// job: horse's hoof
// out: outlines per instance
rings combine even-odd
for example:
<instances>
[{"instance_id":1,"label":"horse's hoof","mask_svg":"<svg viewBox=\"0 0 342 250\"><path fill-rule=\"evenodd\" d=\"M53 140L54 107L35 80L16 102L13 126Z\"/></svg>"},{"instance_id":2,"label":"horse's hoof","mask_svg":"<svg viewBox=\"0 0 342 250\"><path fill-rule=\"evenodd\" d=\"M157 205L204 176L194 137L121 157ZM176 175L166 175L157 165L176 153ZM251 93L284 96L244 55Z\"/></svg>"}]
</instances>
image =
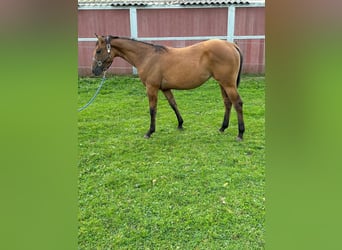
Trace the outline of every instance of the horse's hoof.
<instances>
[{"instance_id":1,"label":"horse's hoof","mask_svg":"<svg viewBox=\"0 0 342 250\"><path fill-rule=\"evenodd\" d=\"M185 129L182 127L177 127L178 130L183 131Z\"/></svg>"},{"instance_id":2,"label":"horse's hoof","mask_svg":"<svg viewBox=\"0 0 342 250\"><path fill-rule=\"evenodd\" d=\"M241 137L237 136L236 138L236 142L237 140L238 142L243 140Z\"/></svg>"},{"instance_id":3,"label":"horse's hoof","mask_svg":"<svg viewBox=\"0 0 342 250\"><path fill-rule=\"evenodd\" d=\"M150 137L150 135L146 135L148 134L144 135L145 140L146 139L149 139Z\"/></svg>"}]
</instances>

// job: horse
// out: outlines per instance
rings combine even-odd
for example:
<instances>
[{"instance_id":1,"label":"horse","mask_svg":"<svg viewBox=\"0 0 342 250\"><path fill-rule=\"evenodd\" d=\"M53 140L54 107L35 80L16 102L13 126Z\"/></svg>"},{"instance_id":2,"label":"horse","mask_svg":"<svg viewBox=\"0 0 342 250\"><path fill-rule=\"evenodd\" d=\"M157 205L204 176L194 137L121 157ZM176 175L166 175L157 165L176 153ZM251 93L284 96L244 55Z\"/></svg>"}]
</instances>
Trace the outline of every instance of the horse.
<instances>
[{"instance_id":1,"label":"horse","mask_svg":"<svg viewBox=\"0 0 342 250\"><path fill-rule=\"evenodd\" d=\"M150 123L150 127L144 137L149 139L155 131L158 94L158 90L162 91L168 101L176 116L178 121L178 129L183 129L183 119L178 109L175 99L171 90L187 90L199 87L210 78L213 77L219 84L225 108L224 118L221 127L218 131L223 132L228 127L232 104L237 113L238 123L238 130L237 141L242 140L245 129L243 117L243 102L237 90L240 81L243 59L242 54L238 46L234 43L222 40L214 39L200 42L190 46L182 48L176 48L149 43L125 37L111 36L100 36L96 34L97 40L93 55L92 71L95 76L99 76L110 67L115 57L120 57L136 68L141 82L145 85L149 103Z\"/></svg>"}]
</instances>

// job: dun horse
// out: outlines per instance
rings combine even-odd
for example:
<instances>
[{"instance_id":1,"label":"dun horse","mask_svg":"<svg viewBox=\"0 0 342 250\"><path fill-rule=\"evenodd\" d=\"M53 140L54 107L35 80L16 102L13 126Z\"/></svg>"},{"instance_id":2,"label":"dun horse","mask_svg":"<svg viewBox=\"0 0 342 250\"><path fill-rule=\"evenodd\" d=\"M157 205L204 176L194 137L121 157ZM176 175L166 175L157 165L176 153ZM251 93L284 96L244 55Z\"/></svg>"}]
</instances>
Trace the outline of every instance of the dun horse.
<instances>
[{"instance_id":1,"label":"dun horse","mask_svg":"<svg viewBox=\"0 0 342 250\"><path fill-rule=\"evenodd\" d=\"M245 130L243 116L242 101L237 91L238 84L239 86L242 63L242 55L238 47L233 43L221 40L210 40L198 43L194 45L183 48L173 48L159 45L155 45L127 38L112 36L96 36L98 39L93 55L92 72L97 76L108 69L112 63L115 57L121 57L129 63L137 68L139 76L146 89L149 102L150 118L150 127L144 138L149 138L155 132L156 122L157 103L158 91L162 91L176 115L178 122L178 128L182 130L183 120L179 111L171 89L186 90L198 87L212 77L219 82L225 108L224 119L220 131L222 132L228 127L232 104L237 112L238 124L238 133L237 140L242 140L244 131Z\"/></svg>"}]
</instances>

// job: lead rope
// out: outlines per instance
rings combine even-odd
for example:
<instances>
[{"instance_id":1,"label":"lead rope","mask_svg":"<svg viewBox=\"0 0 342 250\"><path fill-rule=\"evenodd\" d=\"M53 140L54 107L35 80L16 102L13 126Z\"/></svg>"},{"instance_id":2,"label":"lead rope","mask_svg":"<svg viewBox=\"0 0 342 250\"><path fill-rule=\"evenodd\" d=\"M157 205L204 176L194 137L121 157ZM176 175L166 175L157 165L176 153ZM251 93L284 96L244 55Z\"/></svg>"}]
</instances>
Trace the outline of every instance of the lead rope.
<instances>
[{"instance_id":1,"label":"lead rope","mask_svg":"<svg viewBox=\"0 0 342 250\"><path fill-rule=\"evenodd\" d=\"M89 106L94 100L100 91L101 88L106 78L105 77L105 72L104 72L102 80L100 84L93 97L89 100L87 104L86 104L82 107L78 109L78 113L79 112L83 110Z\"/></svg>"}]
</instances>

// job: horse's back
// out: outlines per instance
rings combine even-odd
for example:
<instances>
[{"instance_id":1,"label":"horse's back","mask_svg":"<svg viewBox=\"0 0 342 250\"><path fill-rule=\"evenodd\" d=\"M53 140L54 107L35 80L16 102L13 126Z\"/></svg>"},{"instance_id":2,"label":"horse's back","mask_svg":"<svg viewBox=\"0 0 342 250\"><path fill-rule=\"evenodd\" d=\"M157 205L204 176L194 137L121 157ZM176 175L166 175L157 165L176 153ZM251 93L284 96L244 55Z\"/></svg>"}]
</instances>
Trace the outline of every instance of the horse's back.
<instances>
[{"instance_id":1,"label":"horse's back","mask_svg":"<svg viewBox=\"0 0 342 250\"><path fill-rule=\"evenodd\" d=\"M239 61L240 57L236 44L223 40L215 39L205 41L186 47L178 49L179 53L186 56L190 54L189 58L198 59L200 60L206 58L208 61L215 62L225 65L232 64L236 64L233 62Z\"/></svg>"},{"instance_id":2,"label":"horse's back","mask_svg":"<svg viewBox=\"0 0 342 250\"><path fill-rule=\"evenodd\" d=\"M159 64L162 75L162 86L166 88L188 89L197 87L213 76L216 80L230 80L227 78L236 78L236 66L239 62L238 53L235 48L234 44L226 41L214 39L215 40L209 40L202 42L183 48L168 48L168 52L160 55Z\"/></svg>"}]
</instances>

